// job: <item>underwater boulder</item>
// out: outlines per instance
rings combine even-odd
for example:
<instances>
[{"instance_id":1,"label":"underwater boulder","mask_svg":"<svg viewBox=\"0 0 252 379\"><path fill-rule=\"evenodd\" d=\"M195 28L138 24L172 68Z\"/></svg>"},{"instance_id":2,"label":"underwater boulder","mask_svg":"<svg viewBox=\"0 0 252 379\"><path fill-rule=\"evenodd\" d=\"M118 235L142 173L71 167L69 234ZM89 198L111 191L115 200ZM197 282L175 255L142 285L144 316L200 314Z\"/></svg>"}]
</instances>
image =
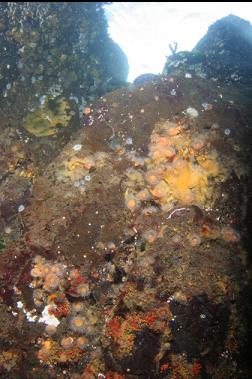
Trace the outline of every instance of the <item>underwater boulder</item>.
<instances>
[{"instance_id":1,"label":"underwater boulder","mask_svg":"<svg viewBox=\"0 0 252 379\"><path fill-rule=\"evenodd\" d=\"M138 76L134 79L133 84L138 86L139 85L145 84L152 81L153 80L157 77L157 75L150 73L144 73L146 74L142 74Z\"/></svg>"},{"instance_id":2,"label":"underwater boulder","mask_svg":"<svg viewBox=\"0 0 252 379\"><path fill-rule=\"evenodd\" d=\"M249 291L250 285L248 255L249 244L248 221L251 196L247 189L251 180L249 168L251 161L251 129L246 126L252 119L251 108L243 106L249 101L248 88L242 85L238 88L224 87L220 88L213 82L196 77L186 78L182 75L161 77L140 87L119 89L106 95L93 103L83 120L83 127L34 183L30 203L20 214L21 234L19 240L10 242L1 253L1 278L2 316L7 328L0 336L3 348L0 354L1 372L21 373L25 369L27 377L34 377L34 371L44 379L67 370L69 377L78 374L80 378L94 378L100 375L110 378L162 378L168 375L184 378L199 378L248 377L251 372L249 364L250 314ZM10 326L18 318L11 341L9 341Z\"/></svg>"}]
</instances>

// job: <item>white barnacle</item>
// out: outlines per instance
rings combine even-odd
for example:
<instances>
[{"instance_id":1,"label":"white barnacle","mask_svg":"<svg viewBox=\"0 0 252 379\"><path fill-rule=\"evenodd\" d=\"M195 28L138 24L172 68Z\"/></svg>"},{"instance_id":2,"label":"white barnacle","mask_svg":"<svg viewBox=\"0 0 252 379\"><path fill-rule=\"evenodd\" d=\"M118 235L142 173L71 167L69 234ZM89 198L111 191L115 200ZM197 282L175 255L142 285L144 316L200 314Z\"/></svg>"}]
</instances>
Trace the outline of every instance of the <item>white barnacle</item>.
<instances>
[{"instance_id":1,"label":"white barnacle","mask_svg":"<svg viewBox=\"0 0 252 379\"><path fill-rule=\"evenodd\" d=\"M188 117L194 118L198 117L199 114L197 110L196 109L192 107L188 107L186 110L186 113L190 116Z\"/></svg>"}]
</instances>

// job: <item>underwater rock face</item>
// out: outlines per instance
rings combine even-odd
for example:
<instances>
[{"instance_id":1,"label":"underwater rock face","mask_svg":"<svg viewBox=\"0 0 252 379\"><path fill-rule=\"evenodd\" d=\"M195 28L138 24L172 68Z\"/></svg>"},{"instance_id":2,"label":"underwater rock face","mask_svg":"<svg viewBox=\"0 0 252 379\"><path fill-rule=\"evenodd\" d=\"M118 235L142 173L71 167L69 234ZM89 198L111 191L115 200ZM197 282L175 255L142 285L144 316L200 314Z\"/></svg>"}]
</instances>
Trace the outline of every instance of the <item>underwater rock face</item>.
<instances>
[{"instance_id":1,"label":"underwater rock face","mask_svg":"<svg viewBox=\"0 0 252 379\"><path fill-rule=\"evenodd\" d=\"M64 374L66 378L180 378L184 379L209 378L242 378L251 376L251 369L246 359L250 335L249 275L247 250L248 237L245 227L250 196L246 189L250 180L251 148L251 108L243 106L248 100L247 87L234 88L222 86L197 77L185 78L183 74L159 78L133 90L126 88L107 94L89 107L83 119L83 127L34 183L30 203L20 213L21 234L18 241L10 242L2 252L0 265L2 306L1 318L6 326L1 335L0 369L3 376L19 377L24 371L28 378L53 378Z\"/></svg>"},{"instance_id":2,"label":"underwater rock face","mask_svg":"<svg viewBox=\"0 0 252 379\"><path fill-rule=\"evenodd\" d=\"M222 82L229 83L241 82L245 84L251 83L252 69L252 27L250 23L234 15L230 15L219 20L209 27L207 34L200 40L191 52L183 51L169 56L164 68L164 74L169 74L180 71L187 73L193 73L201 77L205 77L214 81L218 80Z\"/></svg>"},{"instance_id":3,"label":"underwater rock face","mask_svg":"<svg viewBox=\"0 0 252 379\"><path fill-rule=\"evenodd\" d=\"M18 209L20 205L26 206L29 202L32 185L37 175L41 175L47 164L55 158L74 133L80 126L80 120L87 112L87 104L106 92L125 85L128 73L128 61L123 51L108 35L107 24L103 8L104 3L90 2L85 3L27 2L1 2L0 7L0 104L1 111L0 124L1 137L0 142L0 235L11 229L17 231L13 234L19 235ZM5 234L7 241L12 234ZM12 188L16 188L15 194Z\"/></svg>"},{"instance_id":4,"label":"underwater rock face","mask_svg":"<svg viewBox=\"0 0 252 379\"><path fill-rule=\"evenodd\" d=\"M107 24L103 8L104 3L93 2L79 3L75 2L71 3L42 2L34 3L25 2L21 3L14 2L12 3L1 3L0 8L0 102L2 107L11 113L11 106L16 103L15 112L21 116L32 109L37 107L42 96L62 96L78 105L81 111L87 103L108 91L117 88L126 82L128 71L128 64L127 57L119 46L113 42L108 35Z\"/></svg>"}]
</instances>

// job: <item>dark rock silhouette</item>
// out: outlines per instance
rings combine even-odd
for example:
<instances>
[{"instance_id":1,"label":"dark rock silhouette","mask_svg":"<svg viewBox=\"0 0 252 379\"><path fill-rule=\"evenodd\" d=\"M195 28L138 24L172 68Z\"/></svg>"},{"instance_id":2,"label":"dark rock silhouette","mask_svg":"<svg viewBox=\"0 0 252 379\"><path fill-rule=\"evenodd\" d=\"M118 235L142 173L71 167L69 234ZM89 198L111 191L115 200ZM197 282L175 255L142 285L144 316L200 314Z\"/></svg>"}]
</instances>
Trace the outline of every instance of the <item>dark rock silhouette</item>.
<instances>
[{"instance_id":1,"label":"dark rock silhouette","mask_svg":"<svg viewBox=\"0 0 252 379\"><path fill-rule=\"evenodd\" d=\"M168 74L178 71L193 73L204 78L221 81L227 83L241 82L247 84L251 84L252 76L252 27L250 23L234 15L230 15L219 20L209 27L207 34L200 40L191 52L180 52L169 57L165 65L164 72Z\"/></svg>"},{"instance_id":2,"label":"dark rock silhouette","mask_svg":"<svg viewBox=\"0 0 252 379\"><path fill-rule=\"evenodd\" d=\"M142 85L152 81L153 80L158 76L155 74L149 73L145 73L140 75L134 79L133 84L139 86L137 85Z\"/></svg>"}]
</instances>

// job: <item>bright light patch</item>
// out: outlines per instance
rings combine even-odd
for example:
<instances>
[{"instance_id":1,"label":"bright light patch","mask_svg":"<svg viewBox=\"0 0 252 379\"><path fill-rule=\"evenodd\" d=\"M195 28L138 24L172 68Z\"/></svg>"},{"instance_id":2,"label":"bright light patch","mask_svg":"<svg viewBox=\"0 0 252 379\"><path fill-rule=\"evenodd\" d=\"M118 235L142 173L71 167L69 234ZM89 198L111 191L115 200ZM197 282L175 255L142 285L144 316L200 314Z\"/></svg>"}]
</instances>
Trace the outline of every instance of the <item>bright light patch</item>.
<instances>
[{"instance_id":1,"label":"bright light patch","mask_svg":"<svg viewBox=\"0 0 252 379\"><path fill-rule=\"evenodd\" d=\"M59 325L60 321L53 315L49 314L48 310L50 306L46 306L43 311L42 314L42 318L41 316L38 320L38 317L34 309L34 312L30 312L25 309L23 304L22 301L18 301L17 303L17 307L18 309L22 309L27 318L28 321L32 322L36 322L36 321L45 323L45 324L57 327Z\"/></svg>"},{"instance_id":2,"label":"bright light patch","mask_svg":"<svg viewBox=\"0 0 252 379\"><path fill-rule=\"evenodd\" d=\"M45 324L57 327L60 323L60 321L53 315L49 314L48 309L49 311L49 306L46 306L43 311L42 313L42 317L40 317L38 321L40 322L44 322Z\"/></svg>"},{"instance_id":3,"label":"bright light patch","mask_svg":"<svg viewBox=\"0 0 252 379\"><path fill-rule=\"evenodd\" d=\"M128 81L132 82L138 75L149 72L157 74L162 72L165 63L166 57L171 54L169 47L175 40L178 44L178 51L191 50L206 33L210 25L219 19L228 15L233 14L246 20L252 22L252 3L239 2L190 2L186 3L182 2L177 3L173 2L114 2L113 4L105 6L106 13L109 25L109 32L114 41L120 45L127 56L129 61L130 69Z\"/></svg>"}]
</instances>

